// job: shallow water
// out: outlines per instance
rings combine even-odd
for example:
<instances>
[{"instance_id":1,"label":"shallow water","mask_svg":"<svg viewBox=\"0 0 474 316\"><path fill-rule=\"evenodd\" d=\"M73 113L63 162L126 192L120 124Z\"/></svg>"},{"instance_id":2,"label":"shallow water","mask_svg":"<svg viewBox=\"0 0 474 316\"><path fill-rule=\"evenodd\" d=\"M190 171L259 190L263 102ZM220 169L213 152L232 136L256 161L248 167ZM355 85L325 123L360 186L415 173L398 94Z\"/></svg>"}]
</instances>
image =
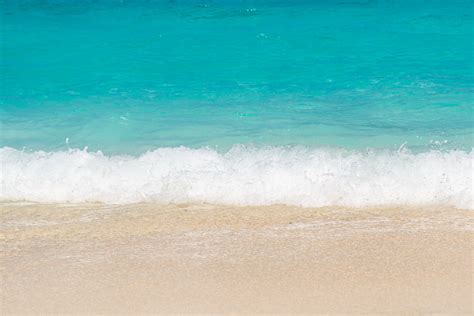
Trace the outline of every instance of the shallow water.
<instances>
[{"instance_id":1,"label":"shallow water","mask_svg":"<svg viewBox=\"0 0 474 316\"><path fill-rule=\"evenodd\" d=\"M453 148L472 149L472 92L473 86L472 37L472 7L469 1L408 1L401 3L386 1L357 1L353 2L309 1L48 1L9 1L3 3L2 122L0 145L37 150L53 150L85 147L111 154L138 154L164 146L215 147L219 150L228 150L233 144L332 146L357 148L376 147L395 149L403 145L416 149Z\"/></svg>"},{"instance_id":2,"label":"shallow water","mask_svg":"<svg viewBox=\"0 0 474 316\"><path fill-rule=\"evenodd\" d=\"M2 2L1 112L0 157L3 166L1 199L108 201L131 195L130 201L192 201L272 204L278 202L302 205L365 205L394 203L434 203L472 207L473 89L473 36L472 5L469 1L203 1L125 1L22 0ZM107 158L67 150L79 148L103 152ZM196 179L206 179L213 177L196 196ZM374 187L386 187L389 192L374 195ZM296 171L302 178L295 181L286 179ZM207 165L213 159L219 160L210 172ZM162 150L182 145L189 149ZM270 166L267 174L258 172L266 165ZM221 179L226 181L217 189L214 184ZM338 158L345 149L348 160ZM136 158L116 157L125 153ZM269 148L288 145L293 148Z\"/></svg>"}]
</instances>

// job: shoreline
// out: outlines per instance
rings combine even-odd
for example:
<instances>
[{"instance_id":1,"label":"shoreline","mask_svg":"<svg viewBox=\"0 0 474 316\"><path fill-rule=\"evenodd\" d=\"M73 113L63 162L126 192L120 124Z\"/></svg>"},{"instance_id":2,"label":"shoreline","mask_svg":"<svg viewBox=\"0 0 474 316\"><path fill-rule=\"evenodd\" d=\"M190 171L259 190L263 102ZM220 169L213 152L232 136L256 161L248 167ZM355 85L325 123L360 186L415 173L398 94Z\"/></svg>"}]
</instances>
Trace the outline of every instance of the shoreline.
<instances>
[{"instance_id":1,"label":"shoreline","mask_svg":"<svg viewBox=\"0 0 474 316\"><path fill-rule=\"evenodd\" d=\"M473 261L474 215L472 211L443 208L303 208L287 206L241 207L201 204L181 204L175 205L141 204L128 205L9 203L0 203L2 247L2 313L81 313L85 314L146 313L374 313L445 313L468 314L473 311Z\"/></svg>"}]
</instances>

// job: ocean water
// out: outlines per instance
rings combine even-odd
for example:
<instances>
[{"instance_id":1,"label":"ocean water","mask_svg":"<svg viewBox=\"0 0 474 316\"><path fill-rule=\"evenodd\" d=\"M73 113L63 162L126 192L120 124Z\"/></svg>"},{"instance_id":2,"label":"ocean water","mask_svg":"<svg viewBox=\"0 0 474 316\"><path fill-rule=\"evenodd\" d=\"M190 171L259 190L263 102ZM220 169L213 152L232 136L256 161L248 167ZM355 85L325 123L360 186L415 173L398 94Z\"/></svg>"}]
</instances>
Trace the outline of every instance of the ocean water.
<instances>
[{"instance_id":1,"label":"ocean water","mask_svg":"<svg viewBox=\"0 0 474 316\"><path fill-rule=\"evenodd\" d=\"M201 0L174 1L116 0L3 0L1 2L0 110L1 120L0 141L1 183L0 200L17 200L67 202L99 201L109 203L156 202L198 202L251 205L280 203L305 206L442 205L474 209L473 174L474 143L473 4L464 0L363 1Z\"/></svg>"}]
</instances>

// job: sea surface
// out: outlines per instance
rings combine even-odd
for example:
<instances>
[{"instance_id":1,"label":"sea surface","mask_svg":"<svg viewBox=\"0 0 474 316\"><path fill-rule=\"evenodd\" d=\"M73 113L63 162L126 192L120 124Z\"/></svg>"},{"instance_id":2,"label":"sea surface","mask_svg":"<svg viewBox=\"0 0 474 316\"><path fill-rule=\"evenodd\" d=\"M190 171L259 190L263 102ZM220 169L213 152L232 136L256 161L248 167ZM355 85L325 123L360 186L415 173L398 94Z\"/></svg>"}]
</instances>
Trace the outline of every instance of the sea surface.
<instances>
[{"instance_id":1,"label":"sea surface","mask_svg":"<svg viewBox=\"0 0 474 316\"><path fill-rule=\"evenodd\" d=\"M155 0L0 0L0 90L0 146L1 180L0 201L81 202L131 203L140 202L182 203L199 202L244 205L285 204L307 206L439 205L473 209L474 113L473 3L465 0L360 1L204 0L169 1Z\"/></svg>"}]
</instances>

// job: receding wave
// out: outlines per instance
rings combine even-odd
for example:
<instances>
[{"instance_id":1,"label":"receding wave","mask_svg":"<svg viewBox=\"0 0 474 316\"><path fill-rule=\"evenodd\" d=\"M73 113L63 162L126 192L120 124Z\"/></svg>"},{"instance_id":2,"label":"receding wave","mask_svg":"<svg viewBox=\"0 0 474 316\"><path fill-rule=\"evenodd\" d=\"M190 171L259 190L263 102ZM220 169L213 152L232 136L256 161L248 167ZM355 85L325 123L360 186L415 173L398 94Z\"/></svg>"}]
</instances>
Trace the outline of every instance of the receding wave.
<instances>
[{"instance_id":1,"label":"receding wave","mask_svg":"<svg viewBox=\"0 0 474 316\"><path fill-rule=\"evenodd\" d=\"M474 151L469 152L461 151L412 153L408 151L354 151L339 149L312 149L301 147L288 148L284 147L252 148L241 146L236 146L224 154L211 149L169 148L160 148L137 157L127 156L107 156L100 152L89 152L85 150L75 150L51 152L26 152L6 147L0 149L1 175L2 188L0 194L0 200L22 200L44 202L78 202L97 201L109 203L159 202L164 203L201 202L238 205L258 205L281 204L304 206L345 206L356 207L386 205L442 205L473 210L473 165Z\"/></svg>"}]
</instances>

